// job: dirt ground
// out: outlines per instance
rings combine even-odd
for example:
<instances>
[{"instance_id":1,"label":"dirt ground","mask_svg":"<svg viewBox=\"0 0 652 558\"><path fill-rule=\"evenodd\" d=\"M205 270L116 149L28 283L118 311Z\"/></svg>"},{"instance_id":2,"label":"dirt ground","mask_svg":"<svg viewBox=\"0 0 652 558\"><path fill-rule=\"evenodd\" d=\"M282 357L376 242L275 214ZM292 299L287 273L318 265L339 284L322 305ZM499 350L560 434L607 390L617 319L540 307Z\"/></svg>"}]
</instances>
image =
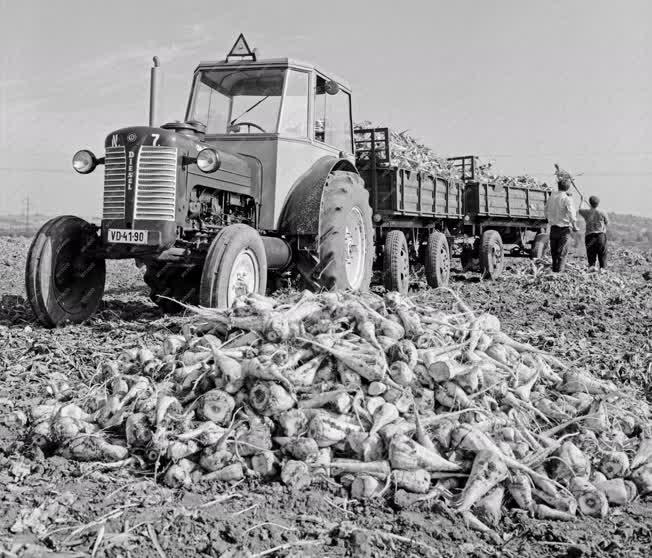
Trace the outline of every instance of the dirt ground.
<instances>
[{"instance_id":1,"label":"dirt ground","mask_svg":"<svg viewBox=\"0 0 652 558\"><path fill-rule=\"evenodd\" d=\"M607 556L648 557L652 555L652 502L639 500L625 509L615 509L605 520L579 519L572 523L533 520L519 513L508 512L499 531L500 540L471 531L435 503L407 509L397 507L391 497L368 503L351 502L337 485L325 484L294 494L281 484L261 484L249 479L235 487L219 483L198 485L189 490L171 490L134 471L98 471L94 466L45 455L25 444L23 427L4 424L2 419L13 409L25 409L47 398L47 376L62 371L75 382L90 383L99 361L124 347L152 341L180 328L184 318L164 315L149 301L139 270L130 262L109 262L107 291L101 312L87 324L46 331L35 322L24 300L23 271L30 239L2 237L0 247L0 556L154 556L221 556L235 558L271 556L368 557L384 556L503 557L570 557ZM611 271L604 275L584 273L584 262L576 255L567 274L559 276L536 272L529 261L510 259L506 276L495 282L481 282L476 274L454 272L451 284L473 307L496 313L509 333L569 360L588 359L597 374L639 387L652 402L652 251L613 250Z\"/></svg>"}]
</instances>

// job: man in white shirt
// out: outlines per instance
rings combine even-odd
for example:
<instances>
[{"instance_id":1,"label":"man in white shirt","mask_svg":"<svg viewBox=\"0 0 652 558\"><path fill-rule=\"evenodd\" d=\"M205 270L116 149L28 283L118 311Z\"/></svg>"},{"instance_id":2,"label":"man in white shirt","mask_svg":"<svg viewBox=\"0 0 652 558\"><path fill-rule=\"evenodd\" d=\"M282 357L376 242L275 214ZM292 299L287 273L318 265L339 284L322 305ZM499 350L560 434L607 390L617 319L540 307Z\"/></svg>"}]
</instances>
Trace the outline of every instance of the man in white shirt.
<instances>
[{"instance_id":1,"label":"man in white shirt","mask_svg":"<svg viewBox=\"0 0 652 558\"><path fill-rule=\"evenodd\" d=\"M566 258L568 253L571 236L571 232L579 230L577 224L576 213L571 195L568 193L570 188L570 177L565 175L558 175L558 192L552 193L547 202L545 208L545 215L550 225L550 247L552 258L552 272L563 272L565 268Z\"/></svg>"}]
</instances>

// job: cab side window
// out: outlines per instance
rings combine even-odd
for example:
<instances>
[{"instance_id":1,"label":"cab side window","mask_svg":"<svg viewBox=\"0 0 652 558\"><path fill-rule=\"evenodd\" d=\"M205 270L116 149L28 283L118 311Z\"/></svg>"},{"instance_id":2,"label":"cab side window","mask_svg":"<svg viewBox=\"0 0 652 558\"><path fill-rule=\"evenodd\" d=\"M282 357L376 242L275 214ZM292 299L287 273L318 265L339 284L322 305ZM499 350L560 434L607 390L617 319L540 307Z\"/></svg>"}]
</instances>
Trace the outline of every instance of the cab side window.
<instances>
[{"instance_id":1,"label":"cab side window","mask_svg":"<svg viewBox=\"0 0 652 558\"><path fill-rule=\"evenodd\" d=\"M350 95L341 89L335 94L327 92L327 80L320 76L317 76L314 99L315 111L314 133L315 139L345 152L352 152L351 139L350 100Z\"/></svg>"},{"instance_id":2,"label":"cab side window","mask_svg":"<svg viewBox=\"0 0 652 558\"><path fill-rule=\"evenodd\" d=\"M282 135L300 138L306 138L308 135L308 111L309 89L309 74L305 72L301 72L294 70L288 70L287 76L286 93L285 93L281 124L279 131Z\"/></svg>"}]
</instances>

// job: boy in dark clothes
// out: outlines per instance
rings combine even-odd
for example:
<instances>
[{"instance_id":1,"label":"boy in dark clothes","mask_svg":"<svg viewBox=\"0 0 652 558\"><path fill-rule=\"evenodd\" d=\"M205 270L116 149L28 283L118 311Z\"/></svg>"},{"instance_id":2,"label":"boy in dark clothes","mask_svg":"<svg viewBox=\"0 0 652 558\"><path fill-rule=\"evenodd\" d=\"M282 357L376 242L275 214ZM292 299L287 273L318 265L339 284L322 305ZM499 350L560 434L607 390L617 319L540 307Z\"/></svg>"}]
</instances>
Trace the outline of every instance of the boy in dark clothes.
<instances>
[{"instance_id":1,"label":"boy in dark clothes","mask_svg":"<svg viewBox=\"0 0 652 558\"><path fill-rule=\"evenodd\" d=\"M609 223L607 213L598 208L600 200L596 195L589 198L590 209L579 209L579 213L584 219L586 223L585 242L589 268L592 271L597 271L596 259L599 261L600 271L606 270L607 250L607 243L606 232Z\"/></svg>"}]
</instances>

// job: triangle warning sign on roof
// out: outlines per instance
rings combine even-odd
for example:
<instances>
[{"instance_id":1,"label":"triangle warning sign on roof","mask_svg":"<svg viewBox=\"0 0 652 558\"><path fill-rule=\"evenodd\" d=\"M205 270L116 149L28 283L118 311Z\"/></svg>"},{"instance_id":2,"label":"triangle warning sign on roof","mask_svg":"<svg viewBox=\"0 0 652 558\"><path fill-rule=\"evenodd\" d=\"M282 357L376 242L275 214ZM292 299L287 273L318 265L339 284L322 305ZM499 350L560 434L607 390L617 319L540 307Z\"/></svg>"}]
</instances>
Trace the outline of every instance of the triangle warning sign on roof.
<instances>
[{"instance_id":1,"label":"triangle warning sign on roof","mask_svg":"<svg viewBox=\"0 0 652 558\"><path fill-rule=\"evenodd\" d=\"M227 61L230 56L245 57L252 57L253 60L255 60L255 54L251 50L247 42L242 33L240 34L228 55L227 56Z\"/></svg>"}]
</instances>

